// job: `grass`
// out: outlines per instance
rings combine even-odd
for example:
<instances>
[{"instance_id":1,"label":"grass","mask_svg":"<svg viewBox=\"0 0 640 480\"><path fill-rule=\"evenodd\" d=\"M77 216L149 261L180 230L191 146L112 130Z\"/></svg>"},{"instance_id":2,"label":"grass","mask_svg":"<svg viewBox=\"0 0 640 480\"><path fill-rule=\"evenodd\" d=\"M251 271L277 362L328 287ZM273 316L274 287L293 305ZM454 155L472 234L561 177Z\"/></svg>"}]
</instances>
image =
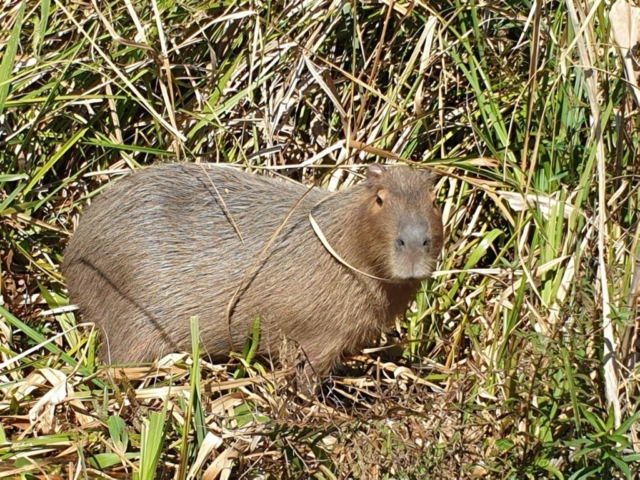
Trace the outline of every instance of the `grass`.
<instances>
[{"instance_id":1,"label":"grass","mask_svg":"<svg viewBox=\"0 0 640 480\"><path fill-rule=\"evenodd\" d=\"M157 0L145 2L7 1L0 16L0 478L541 478L634 478L640 470L635 259L638 252L638 110L611 34L606 2L540 1L306 2ZM329 189L343 188L354 179L333 169L375 161L413 162L437 168L443 175L436 186L446 226L446 243L438 274L425 283L405 316L377 345L352 358L325 386L321 399L299 396L285 372L252 359L257 333L227 364L213 365L193 352L176 354L155 365L106 370L95 359L98 336L70 307L58 265L84 205L125 170L166 161L235 162L259 173L284 175Z\"/></svg>"}]
</instances>

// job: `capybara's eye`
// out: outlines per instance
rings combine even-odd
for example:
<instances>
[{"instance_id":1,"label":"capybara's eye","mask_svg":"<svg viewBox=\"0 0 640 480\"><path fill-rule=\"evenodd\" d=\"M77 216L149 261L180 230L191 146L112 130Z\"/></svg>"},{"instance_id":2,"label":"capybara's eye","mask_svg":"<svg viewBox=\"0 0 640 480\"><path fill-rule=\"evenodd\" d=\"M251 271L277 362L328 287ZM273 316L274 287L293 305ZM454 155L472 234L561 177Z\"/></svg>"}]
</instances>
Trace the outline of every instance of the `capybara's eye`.
<instances>
[{"instance_id":1,"label":"capybara's eye","mask_svg":"<svg viewBox=\"0 0 640 480\"><path fill-rule=\"evenodd\" d=\"M376 201L377 204L381 206L383 205L383 199L379 196L377 196Z\"/></svg>"}]
</instances>

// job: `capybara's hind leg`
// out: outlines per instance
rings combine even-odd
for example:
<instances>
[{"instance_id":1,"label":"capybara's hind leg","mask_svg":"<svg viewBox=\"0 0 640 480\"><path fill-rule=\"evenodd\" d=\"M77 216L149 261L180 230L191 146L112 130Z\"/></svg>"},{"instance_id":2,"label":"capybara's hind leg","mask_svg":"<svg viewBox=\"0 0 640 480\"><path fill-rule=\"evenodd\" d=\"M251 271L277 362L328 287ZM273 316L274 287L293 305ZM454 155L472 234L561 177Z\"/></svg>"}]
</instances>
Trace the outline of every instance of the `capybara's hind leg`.
<instances>
[{"instance_id":1,"label":"capybara's hind leg","mask_svg":"<svg viewBox=\"0 0 640 480\"><path fill-rule=\"evenodd\" d=\"M103 331L101 337L101 344L99 352L99 357L104 364L131 363L148 363L159 359L167 354L177 350L161 340L155 332L148 332L139 336L131 336L128 338L124 338L120 335L110 335Z\"/></svg>"}]
</instances>

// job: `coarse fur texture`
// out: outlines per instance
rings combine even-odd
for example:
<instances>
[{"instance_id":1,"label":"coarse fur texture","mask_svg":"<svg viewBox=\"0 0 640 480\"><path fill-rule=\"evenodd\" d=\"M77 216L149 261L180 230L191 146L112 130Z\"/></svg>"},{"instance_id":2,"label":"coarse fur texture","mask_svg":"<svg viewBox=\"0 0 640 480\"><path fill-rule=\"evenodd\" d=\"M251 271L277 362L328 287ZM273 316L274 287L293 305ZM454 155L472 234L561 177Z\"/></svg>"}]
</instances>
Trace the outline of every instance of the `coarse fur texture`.
<instances>
[{"instance_id":1,"label":"coarse fur texture","mask_svg":"<svg viewBox=\"0 0 640 480\"><path fill-rule=\"evenodd\" d=\"M238 286L242 283L230 315L230 329L235 350L242 347L255 316L260 318L259 353L277 356L283 337L298 343L316 374L325 375L343 355L353 353L375 338L405 310L421 281L433 271L443 243L441 212L432 200L433 173L404 166L385 167L375 164L369 167L366 181L333 194L314 188L302 199L251 275L245 278L275 230L307 190L304 185L246 173L234 167L209 164L168 164L142 169L118 181L86 209L66 251L63 266L71 301L78 304L84 321L97 323L102 334L101 358L108 363L152 361L167 353L190 350L190 317L199 316L202 350L213 357L227 356L230 350L226 309ZM337 255L357 269L392 281L378 281L348 268L335 259L314 232L309 219L310 212Z\"/></svg>"}]
</instances>

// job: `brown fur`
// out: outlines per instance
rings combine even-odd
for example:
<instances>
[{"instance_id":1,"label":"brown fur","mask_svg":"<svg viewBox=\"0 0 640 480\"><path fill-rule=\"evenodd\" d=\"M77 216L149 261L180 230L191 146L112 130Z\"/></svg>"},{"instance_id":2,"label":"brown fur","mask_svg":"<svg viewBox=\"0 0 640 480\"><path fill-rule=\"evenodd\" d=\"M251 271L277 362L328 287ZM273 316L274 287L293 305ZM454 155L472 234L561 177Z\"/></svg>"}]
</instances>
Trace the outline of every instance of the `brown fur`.
<instances>
[{"instance_id":1,"label":"brown fur","mask_svg":"<svg viewBox=\"0 0 640 480\"><path fill-rule=\"evenodd\" d=\"M118 181L87 208L67 248L63 271L67 278L71 301L78 304L84 321L96 322L103 335L102 359L108 362L151 361L169 352L190 350L190 316L199 316L201 344L205 352L217 358L230 352L225 310L233 294L279 224L307 189L302 185L250 174L223 165L173 164L142 169ZM386 168L373 164L366 181L334 194L314 188L300 203L253 273L244 283L231 314L231 330L235 349L241 348L255 316L260 317L260 353L276 355L283 336L299 344L317 373L325 375L344 353L353 353L380 334L407 306L422 278L430 276L443 243L441 216L431 197L432 173L415 171L405 166ZM329 253L310 225L309 215L311 211L329 243L345 261L364 272L393 280L389 283L369 278L344 266ZM404 225L425 238L424 247L405 252L401 238ZM226 214L230 213L243 238L244 244ZM221 205L212 182L227 206Z\"/></svg>"}]
</instances>

